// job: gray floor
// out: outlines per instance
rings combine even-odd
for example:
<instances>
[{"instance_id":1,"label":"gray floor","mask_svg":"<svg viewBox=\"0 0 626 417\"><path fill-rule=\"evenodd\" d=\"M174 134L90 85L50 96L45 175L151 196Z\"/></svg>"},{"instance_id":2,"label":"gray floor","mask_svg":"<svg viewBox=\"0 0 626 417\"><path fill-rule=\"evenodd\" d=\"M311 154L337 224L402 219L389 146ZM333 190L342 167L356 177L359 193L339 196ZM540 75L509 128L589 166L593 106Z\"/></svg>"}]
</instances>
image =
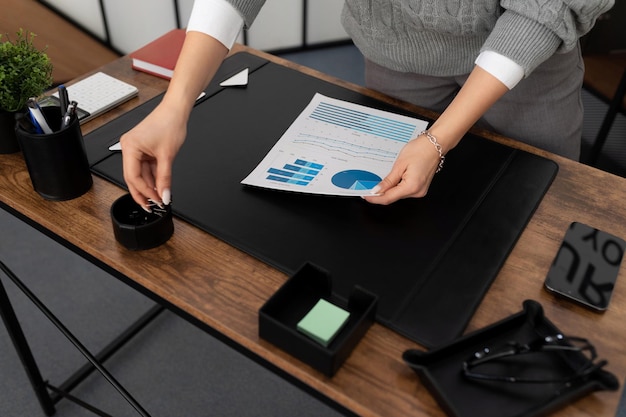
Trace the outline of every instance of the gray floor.
<instances>
[{"instance_id":1,"label":"gray floor","mask_svg":"<svg viewBox=\"0 0 626 417\"><path fill-rule=\"evenodd\" d=\"M166 312L106 364L108 368L153 416L335 416L339 413L174 315ZM91 350L96 351L153 304L149 300L0 209L0 259L12 269ZM10 282L4 275L0 276L10 295L43 373L53 383L60 383L85 361ZM4 328L0 325L0 417L43 416ZM290 59L358 84L363 84L362 58L353 47L339 47L327 50L285 55ZM138 415L97 375L93 375L73 393L115 416L133 416ZM626 135L626 122L621 115L607 142L611 163L621 169ZM588 109L585 130L586 141L590 142L598 127L605 104L585 93L585 104ZM57 406L57 417L73 417L93 415L63 399ZM623 406L618 416L626 417L626 412Z\"/></svg>"},{"instance_id":2,"label":"gray floor","mask_svg":"<svg viewBox=\"0 0 626 417\"><path fill-rule=\"evenodd\" d=\"M365 84L363 67L364 69L363 57L357 48L351 45L343 45L330 48L319 49L315 49L305 52L299 52L282 54L281 56L285 58L303 65L323 72L358 85L363 85Z\"/></svg>"},{"instance_id":3,"label":"gray floor","mask_svg":"<svg viewBox=\"0 0 626 417\"><path fill-rule=\"evenodd\" d=\"M107 363L107 368L153 416L338 416L338 413L202 331L166 311L160 316ZM97 351L152 305L149 300L7 213L0 209L0 258L92 352ZM3 274L2 279L45 378L58 385L86 361ZM0 325L0 417L43 416L4 327ZM94 374L72 393L114 416L136 416L135 412L98 374ZM58 402L56 415L63 417L88 416L92 414L66 400Z\"/></svg>"}]
</instances>

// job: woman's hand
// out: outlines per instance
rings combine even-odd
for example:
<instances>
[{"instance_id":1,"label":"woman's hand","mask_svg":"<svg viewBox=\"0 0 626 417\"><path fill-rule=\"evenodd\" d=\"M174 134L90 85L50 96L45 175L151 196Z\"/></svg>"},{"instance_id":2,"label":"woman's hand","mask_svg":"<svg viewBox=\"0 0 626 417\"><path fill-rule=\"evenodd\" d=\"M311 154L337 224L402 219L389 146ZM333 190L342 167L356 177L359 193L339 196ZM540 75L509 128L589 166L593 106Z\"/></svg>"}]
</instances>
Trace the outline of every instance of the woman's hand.
<instances>
[{"instance_id":1,"label":"woman's hand","mask_svg":"<svg viewBox=\"0 0 626 417\"><path fill-rule=\"evenodd\" d=\"M377 204L390 204L402 198L415 197L419 198L425 196L440 163L442 156L455 147L467 132L498 99L508 91L508 87L492 75L476 65L463 86L450 104L428 130L435 140L433 144L426 135L421 135L416 139L406 144L398 156L390 172L373 191L380 195L363 197L369 202Z\"/></svg>"},{"instance_id":2,"label":"woman's hand","mask_svg":"<svg viewBox=\"0 0 626 417\"><path fill-rule=\"evenodd\" d=\"M161 103L138 125L121 137L123 160L124 178L134 200L148 210L147 204L149 199L155 202L169 203L171 196L172 165L176 155L185 140L188 120L196 99L212 78L228 52L228 48L214 38L201 32L190 31L187 34L171 80Z\"/></svg>"},{"instance_id":3,"label":"woman's hand","mask_svg":"<svg viewBox=\"0 0 626 417\"><path fill-rule=\"evenodd\" d=\"M420 198L426 195L440 162L440 157L436 148L424 134L407 143L399 154L389 174L371 191L377 195L363 197L366 201L376 204L387 205L404 198Z\"/></svg>"},{"instance_id":4,"label":"woman's hand","mask_svg":"<svg viewBox=\"0 0 626 417\"><path fill-rule=\"evenodd\" d=\"M147 209L148 200L169 204L171 196L172 165L175 157L183 143L186 135L186 117L178 112L170 110L166 104L162 103L141 122L131 130L122 136L120 140L123 154L123 161L124 179L134 200Z\"/></svg>"}]
</instances>

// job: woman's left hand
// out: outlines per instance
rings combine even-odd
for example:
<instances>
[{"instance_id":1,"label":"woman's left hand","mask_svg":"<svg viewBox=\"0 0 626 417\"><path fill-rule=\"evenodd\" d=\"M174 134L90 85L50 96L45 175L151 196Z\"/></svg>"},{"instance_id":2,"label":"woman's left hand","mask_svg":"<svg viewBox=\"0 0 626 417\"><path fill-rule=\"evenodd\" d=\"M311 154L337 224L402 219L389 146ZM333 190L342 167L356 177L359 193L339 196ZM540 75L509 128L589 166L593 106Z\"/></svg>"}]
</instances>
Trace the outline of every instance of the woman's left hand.
<instances>
[{"instance_id":1,"label":"woman's left hand","mask_svg":"<svg viewBox=\"0 0 626 417\"><path fill-rule=\"evenodd\" d=\"M373 195L362 197L367 201L374 204L387 205L404 198L420 198L426 195L440 162L440 157L436 148L424 134L407 143L399 154L390 172L372 191Z\"/></svg>"}]
</instances>

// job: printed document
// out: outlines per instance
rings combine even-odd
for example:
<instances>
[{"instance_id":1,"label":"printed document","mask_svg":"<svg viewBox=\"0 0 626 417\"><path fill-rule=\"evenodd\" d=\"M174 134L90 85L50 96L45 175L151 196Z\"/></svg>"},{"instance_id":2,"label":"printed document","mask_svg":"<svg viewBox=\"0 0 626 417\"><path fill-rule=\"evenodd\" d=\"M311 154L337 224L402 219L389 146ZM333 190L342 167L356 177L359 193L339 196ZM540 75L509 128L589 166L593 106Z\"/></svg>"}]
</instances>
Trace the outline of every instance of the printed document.
<instances>
[{"instance_id":1,"label":"printed document","mask_svg":"<svg viewBox=\"0 0 626 417\"><path fill-rule=\"evenodd\" d=\"M341 196L359 196L371 194L371 190L389 173L398 154L404 145L428 127L426 121L376 109L328 97L318 93L287 130L256 168L243 180L242 184L288 191Z\"/></svg>"}]
</instances>

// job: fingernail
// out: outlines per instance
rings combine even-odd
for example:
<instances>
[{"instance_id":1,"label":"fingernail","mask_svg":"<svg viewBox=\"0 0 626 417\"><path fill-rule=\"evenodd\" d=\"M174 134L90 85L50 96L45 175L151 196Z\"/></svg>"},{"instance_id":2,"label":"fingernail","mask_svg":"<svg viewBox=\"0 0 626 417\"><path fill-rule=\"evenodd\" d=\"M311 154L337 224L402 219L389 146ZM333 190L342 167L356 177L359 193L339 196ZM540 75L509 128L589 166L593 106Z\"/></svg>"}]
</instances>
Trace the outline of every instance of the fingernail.
<instances>
[{"instance_id":1,"label":"fingernail","mask_svg":"<svg viewBox=\"0 0 626 417\"><path fill-rule=\"evenodd\" d=\"M148 206L152 206L155 205L159 207L161 209L165 208L164 207L163 203L158 201L155 201L151 199L148 199L149 203Z\"/></svg>"},{"instance_id":2,"label":"fingernail","mask_svg":"<svg viewBox=\"0 0 626 417\"><path fill-rule=\"evenodd\" d=\"M162 201L164 205L169 205L171 201L171 192L169 189L165 189L162 194Z\"/></svg>"},{"instance_id":3,"label":"fingernail","mask_svg":"<svg viewBox=\"0 0 626 417\"><path fill-rule=\"evenodd\" d=\"M378 185L375 186L375 187L371 189L370 194L374 195L379 193L378 192L380 191L381 187Z\"/></svg>"}]
</instances>

